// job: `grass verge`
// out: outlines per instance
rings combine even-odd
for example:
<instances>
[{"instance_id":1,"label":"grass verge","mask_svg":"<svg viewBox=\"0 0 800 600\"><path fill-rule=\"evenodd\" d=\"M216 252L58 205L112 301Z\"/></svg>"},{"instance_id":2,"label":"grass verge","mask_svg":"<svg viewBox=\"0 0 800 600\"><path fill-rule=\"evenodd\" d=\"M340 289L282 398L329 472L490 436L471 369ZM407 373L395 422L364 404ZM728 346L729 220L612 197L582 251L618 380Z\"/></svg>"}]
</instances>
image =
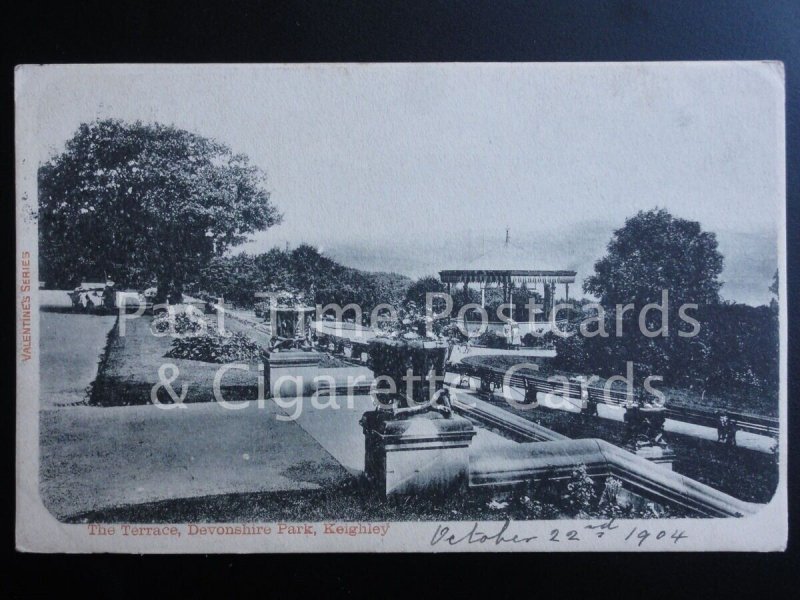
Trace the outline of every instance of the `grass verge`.
<instances>
[{"instance_id":1,"label":"grass verge","mask_svg":"<svg viewBox=\"0 0 800 600\"><path fill-rule=\"evenodd\" d=\"M169 403L173 401L167 389L163 386L159 372L164 365L172 365L178 369L176 378L170 385L178 395L185 384L186 395L183 401L187 403L215 401L213 380L220 374L220 390L225 401L257 400L259 371L257 360L242 364L243 368L230 368L221 372L226 365L183 359L164 357L171 348L172 336L155 336L150 329L151 316L125 320L125 335L121 335L119 320L110 333L106 351L89 397L89 404L100 406L142 405L151 403L151 393L155 386L158 402ZM164 373L167 380L174 373L167 369Z\"/></svg>"}]
</instances>

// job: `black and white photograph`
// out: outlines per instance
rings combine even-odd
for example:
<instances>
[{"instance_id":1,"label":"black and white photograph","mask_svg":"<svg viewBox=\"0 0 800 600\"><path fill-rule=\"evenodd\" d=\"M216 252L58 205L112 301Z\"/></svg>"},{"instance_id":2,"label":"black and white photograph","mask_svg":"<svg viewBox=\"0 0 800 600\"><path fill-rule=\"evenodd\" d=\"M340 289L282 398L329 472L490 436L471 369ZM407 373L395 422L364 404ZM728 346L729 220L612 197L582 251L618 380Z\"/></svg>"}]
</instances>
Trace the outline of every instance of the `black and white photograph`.
<instances>
[{"instance_id":1,"label":"black and white photograph","mask_svg":"<svg viewBox=\"0 0 800 600\"><path fill-rule=\"evenodd\" d=\"M144 65L24 65L16 70L17 298L17 548L37 552L419 552L781 550L787 538L787 384L784 66L776 61L713 62Z\"/></svg>"}]
</instances>

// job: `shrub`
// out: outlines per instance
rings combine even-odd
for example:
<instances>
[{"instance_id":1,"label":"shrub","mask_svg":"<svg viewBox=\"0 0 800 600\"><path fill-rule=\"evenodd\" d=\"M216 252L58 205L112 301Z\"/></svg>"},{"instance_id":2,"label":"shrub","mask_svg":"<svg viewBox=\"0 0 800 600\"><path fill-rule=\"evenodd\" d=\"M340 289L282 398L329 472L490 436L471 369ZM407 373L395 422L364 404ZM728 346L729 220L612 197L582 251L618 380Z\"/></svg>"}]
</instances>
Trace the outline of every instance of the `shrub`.
<instances>
[{"instance_id":1,"label":"shrub","mask_svg":"<svg viewBox=\"0 0 800 600\"><path fill-rule=\"evenodd\" d=\"M565 509L573 516L587 515L592 513L595 496L594 482L588 474L585 464L579 464L572 472L566 486L566 490L563 498Z\"/></svg>"},{"instance_id":2,"label":"shrub","mask_svg":"<svg viewBox=\"0 0 800 600\"><path fill-rule=\"evenodd\" d=\"M167 311L158 315L153 321L150 328L155 332L160 333L167 333L186 334L202 332L206 330L208 325L202 316L186 312L176 313Z\"/></svg>"},{"instance_id":3,"label":"shrub","mask_svg":"<svg viewBox=\"0 0 800 600\"><path fill-rule=\"evenodd\" d=\"M261 347L247 336L241 333L235 333L230 336L226 337L214 332L210 332L202 335L176 339L172 342L172 347L165 357L187 359L215 363L248 362L258 360L261 356Z\"/></svg>"},{"instance_id":4,"label":"shrub","mask_svg":"<svg viewBox=\"0 0 800 600\"><path fill-rule=\"evenodd\" d=\"M608 476L605 481L604 487L600 495L598 510L601 516L612 517L623 517L625 510L620 504L620 495L623 487L621 481L613 476Z\"/></svg>"},{"instance_id":5,"label":"shrub","mask_svg":"<svg viewBox=\"0 0 800 600\"><path fill-rule=\"evenodd\" d=\"M491 330L487 330L477 338L477 345L485 346L489 348L506 348L508 344L505 336Z\"/></svg>"},{"instance_id":6,"label":"shrub","mask_svg":"<svg viewBox=\"0 0 800 600\"><path fill-rule=\"evenodd\" d=\"M259 302L254 305L254 313L257 318L268 318L270 311L270 307L269 302Z\"/></svg>"}]
</instances>

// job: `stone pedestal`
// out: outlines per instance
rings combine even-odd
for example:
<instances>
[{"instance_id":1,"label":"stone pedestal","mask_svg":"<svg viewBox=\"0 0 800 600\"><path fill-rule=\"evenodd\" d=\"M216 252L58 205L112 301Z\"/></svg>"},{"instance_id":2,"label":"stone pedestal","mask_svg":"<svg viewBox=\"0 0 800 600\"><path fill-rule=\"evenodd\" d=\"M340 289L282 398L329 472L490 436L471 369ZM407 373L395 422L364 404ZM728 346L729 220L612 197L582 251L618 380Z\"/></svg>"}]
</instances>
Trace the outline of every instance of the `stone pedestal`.
<instances>
[{"instance_id":1,"label":"stone pedestal","mask_svg":"<svg viewBox=\"0 0 800 600\"><path fill-rule=\"evenodd\" d=\"M276 351L269 354L268 361L271 368L283 368L297 366L315 366L320 363L322 356L319 352L296 349Z\"/></svg>"},{"instance_id":2,"label":"stone pedestal","mask_svg":"<svg viewBox=\"0 0 800 600\"><path fill-rule=\"evenodd\" d=\"M442 494L468 485L469 473L469 460L468 449L475 432L473 425L465 418L454 415L448 418L436 412L423 413L399 420L389 411L376 410L365 413L361 421L365 437L365 473L368 480L383 495L431 495Z\"/></svg>"},{"instance_id":3,"label":"stone pedestal","mask_svg":"<svg viewBox=\"0 0 800 600\"><path fill-rule=\"evenodd\" d=\"M642 446L637 449L630 449L633 453L654 463L663 465L664 466L671 470L673 469L673 463L675 459L675 453L669 447L656 445L654 446Z\"/></svg>"}]
</instances>

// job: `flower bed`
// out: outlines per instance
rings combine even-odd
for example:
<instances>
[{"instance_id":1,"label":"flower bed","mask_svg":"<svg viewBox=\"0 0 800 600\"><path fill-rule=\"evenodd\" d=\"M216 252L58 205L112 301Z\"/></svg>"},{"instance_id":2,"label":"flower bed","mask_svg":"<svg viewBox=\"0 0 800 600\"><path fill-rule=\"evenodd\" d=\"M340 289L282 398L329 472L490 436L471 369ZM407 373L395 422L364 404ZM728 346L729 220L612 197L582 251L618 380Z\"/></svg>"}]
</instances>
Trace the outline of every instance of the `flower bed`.
<instances>
[{"instance_id":1,"label":"flower bed","mask_svg":"<svg viewBox=\"0 0 800 600\"><path fill-rule=\"evenodd\" d=\"M212 330L202 335L193 336L185 338L176 339L172 342L172 346L165 356L171 358L180 358L215 363L248 362L258 360L261 355L261 348L252 340L242 333L234 333L229 336L222 336Z\"/></svg>"},{"instance_id":2,"label":"flower bed","mask_svg":"<svg viewBox=\"0 0 800 600\"><path fill-rule=\"evenodd\" d=\"M214 362L179 358L164 358L172 349L174 339L167 335L155 336L152 331L152 318L143 317L129 320L126 325L126 335L119 335L118 326L114 327L109 335L108 345L91 390L89 404L97 406L120 406L150 404L152 389L160 382L159 370L166 362L178 367L181 385L186 384L187 395L184 401L188 403L215 401L214 380L220 365ZM249 365L249 370L232 369L226 372L221 384L221 392L227 401L253 400L257 398L259 358L243 362ZM172 399L162 385L158 390L159 401L171 404Z\"/></svg>"},{"instance_id":3,"label":"flower bed","mask_svg":"<svg viewBox=\"0 0 800 600\"><path fill-rule=\"evenodd\" d=\"M152 321L151 328L154 333L173 333L182 335L203 332L208 329L208 324L202 316L191 312L177 312L168 311L160 314Z\"/></svg>"}]
</instances>

